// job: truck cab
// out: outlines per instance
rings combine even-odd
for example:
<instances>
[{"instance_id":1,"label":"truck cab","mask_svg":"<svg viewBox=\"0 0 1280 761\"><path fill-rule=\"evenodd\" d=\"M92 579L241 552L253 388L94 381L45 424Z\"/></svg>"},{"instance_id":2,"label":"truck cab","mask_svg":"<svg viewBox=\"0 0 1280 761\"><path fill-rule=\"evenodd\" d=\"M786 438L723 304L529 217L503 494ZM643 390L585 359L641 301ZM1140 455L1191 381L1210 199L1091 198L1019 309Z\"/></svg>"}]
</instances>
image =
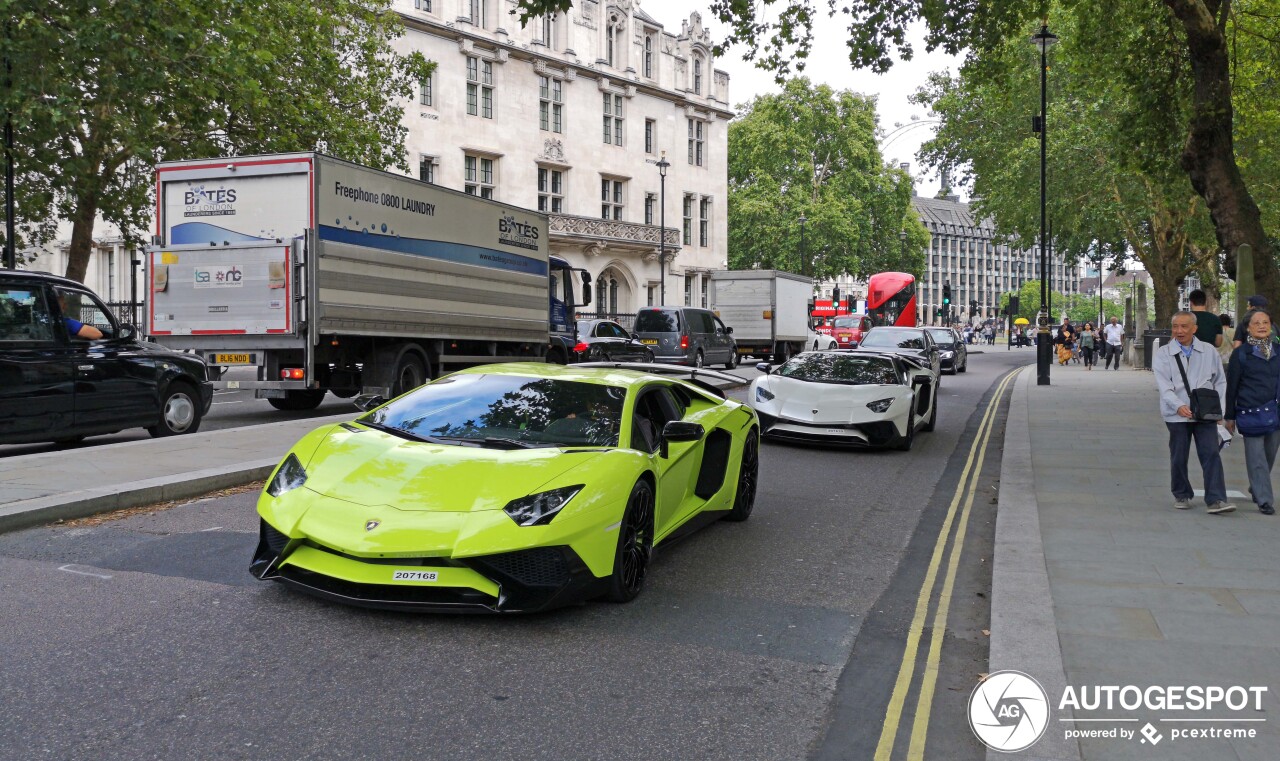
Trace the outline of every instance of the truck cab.
<instances>
[{"instance_id":1,"label":"truck cab","mask_svg":"<svg viewBox=\"0 0 1280 761\"><path fill-rule=\"evenodd\" d=\"M573 361L576 355L573 349L577 343L575 307L590 305L592 299L591 276L587 269L573 268L563 257L549 256L549 290L550 302L549 309L550 341L547 353L547 361L557 364L566 364ZM578 302L575 297L574 280L575 271L581 279L582 301Z\"/></svg>"}]
</instances>

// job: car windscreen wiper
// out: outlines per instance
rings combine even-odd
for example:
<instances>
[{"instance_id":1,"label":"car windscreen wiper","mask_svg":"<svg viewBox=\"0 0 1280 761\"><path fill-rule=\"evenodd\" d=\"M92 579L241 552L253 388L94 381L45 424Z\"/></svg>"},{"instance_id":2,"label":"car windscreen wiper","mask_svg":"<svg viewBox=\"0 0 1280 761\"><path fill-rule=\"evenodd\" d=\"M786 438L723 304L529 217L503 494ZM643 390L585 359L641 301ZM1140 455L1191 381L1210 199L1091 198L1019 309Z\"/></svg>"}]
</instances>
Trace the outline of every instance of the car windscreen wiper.
<instances>
[{"instance_id":1,"label":"car windscreen wiper","mask_svg":"<svg viewBox=\"0 0 1280 761\"><path fill-rule=\"evenodd\" d=\"M482 445L489 448L508 449L541 448L556 446L555 444L521 441L516 439L501 437L485 437Z\"/></svg>"},{"instance_id":2,"label":"car windscreen wiper","mask_svg":"<svg viewBox=\"0 0 1280 761\"><path fill-rule=\"evenodd\" d=\"M357 420L356 422L376 430L382 431L398 437L413 441L436 444L449 445L455 445L448 441L430 436L426 436L410 432L405 430L382 424L363 420Z\"/></svg>"}]
</instances>

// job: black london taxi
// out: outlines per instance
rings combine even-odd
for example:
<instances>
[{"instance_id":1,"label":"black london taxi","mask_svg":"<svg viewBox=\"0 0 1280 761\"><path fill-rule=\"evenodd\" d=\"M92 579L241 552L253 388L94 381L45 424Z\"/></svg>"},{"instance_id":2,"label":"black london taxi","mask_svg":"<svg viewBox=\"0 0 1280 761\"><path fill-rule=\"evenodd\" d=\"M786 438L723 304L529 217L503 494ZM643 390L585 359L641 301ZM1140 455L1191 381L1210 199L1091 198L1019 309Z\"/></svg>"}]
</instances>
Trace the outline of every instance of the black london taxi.
<instances>
[{"instance_id":1,"label":"black london taxi","mask_svg":"<svg viewBox=\"0 0 1280 761\"><path fill-rule=\"evenodd\" d=\"M40 272L0 269L0 444L40 442L74 442L83 438L142 426L157 438L194 432L209 409L213 395L203 359L142 341L134 325L120 323L96 295L74 280Z\"/></svg>"}]
</instances>

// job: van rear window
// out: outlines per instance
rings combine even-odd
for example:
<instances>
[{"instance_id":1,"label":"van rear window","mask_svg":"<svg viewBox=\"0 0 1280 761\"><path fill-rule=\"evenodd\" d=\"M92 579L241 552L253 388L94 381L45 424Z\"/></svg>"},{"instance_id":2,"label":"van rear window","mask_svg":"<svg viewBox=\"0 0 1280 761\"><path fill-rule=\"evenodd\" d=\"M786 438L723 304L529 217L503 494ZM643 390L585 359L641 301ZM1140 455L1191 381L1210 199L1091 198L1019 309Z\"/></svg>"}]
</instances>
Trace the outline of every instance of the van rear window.
<instances>
[{"instance_id":1,"label":"van rear window","mask_svg":"<svg viewBox=\"0 0 1280 761\"><path fill-rule=\"evenodd\" d=\"M680 332L679 312L675 310L644 310L638 313L634 329L637 333L656 332Z\"/></svg>"}]
</instances>

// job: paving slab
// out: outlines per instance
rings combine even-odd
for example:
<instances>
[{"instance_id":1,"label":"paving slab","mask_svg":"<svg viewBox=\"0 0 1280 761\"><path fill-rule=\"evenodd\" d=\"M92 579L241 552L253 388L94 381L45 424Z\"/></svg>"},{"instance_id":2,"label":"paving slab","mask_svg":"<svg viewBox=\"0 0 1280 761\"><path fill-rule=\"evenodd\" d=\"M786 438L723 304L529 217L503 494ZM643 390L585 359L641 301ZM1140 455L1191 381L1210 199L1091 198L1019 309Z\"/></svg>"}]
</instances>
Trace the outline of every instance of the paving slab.
<instances>
[{"instance_id":1,"label":"paving slab","mask_svg":"<svg viewBox=\"0 0 1280 761\"><path fill-rule=\"evenodd\" d=\"M279 422L246 427L194 433L178 437L124 442L75 451L75 468L69 467L67 452L38 453L0 459L0 533L52 521L73 519L106 511L195 496L257 480L267 476L287 450L304 435L315 428L354 418L355 412L336 416Z\"/></svg>"},{"instance_id":2,"label":"paving slab","mask_svg":"<svg viewBox=\"0 0 1280 761\"><path fill-rule=\"evenodd\" d=\"M1136 731L1149 721L1164 738L1156 747L1140 739L1091 738L1044 744L1064 727L1103 727L1121 713L1082 709L1051 714L1055 724L1042 741L1019 757L1106 759L1276 759L1280 739L1280 517L1260 516L1248 498L1242 442L1238 438L1222 452L1230 499L1238 505L1235 514L1207 515L1200 496L1194 510L1172 509L1166 429L1158 414L1158 396L1150 372L1085 373L1077 368L1054 368L1049 387L1036 386L1032 367L1014 385L1005 440L993 583L991 668L1015 668L1041 678L1055 707L1064 686L1134 685L1140 687L1171 685L1268 686L1258 723L1241 723L1244 713L1226 716L1238 721L1195 726L1252 727L1255 739L1172 740L1171 729L1192 726L1169 721L1169 711L1130 711L1141 723L1112 724ZM1203 488L1195 455L1189 461L1193 488ZM1035 597L1048 581L1044 601ZM1033 645L1014 645L1015 636ZM988 759L1009 757L992 751ZM1049 637L1037 627L1053 629Z\"/></svg>"}]
</instances>

